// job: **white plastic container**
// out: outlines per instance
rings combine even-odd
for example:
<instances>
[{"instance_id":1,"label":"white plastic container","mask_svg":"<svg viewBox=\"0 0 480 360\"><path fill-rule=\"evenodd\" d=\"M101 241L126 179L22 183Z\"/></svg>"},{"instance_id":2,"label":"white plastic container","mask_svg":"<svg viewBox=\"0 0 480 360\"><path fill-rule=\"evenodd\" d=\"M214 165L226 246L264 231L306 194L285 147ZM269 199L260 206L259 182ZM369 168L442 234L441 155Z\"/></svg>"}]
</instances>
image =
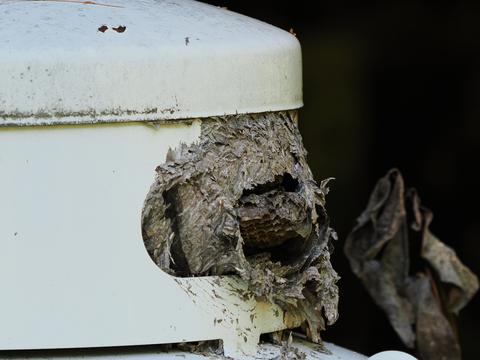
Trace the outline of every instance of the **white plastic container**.
<instances>
[{"instance_id":1,"label":"white plastic container","mask_svg":"<svg viewBox=\"0 0 480 360\"><path fill-rule=\"evenodd\" d=\"M261 22L218 8L187 0L107 0L103 3L75 1L4 1L0 2L0 280L2 290L0 305L0 350L36 350L148 345L218 339L223 340L225 355L243 359L260 354L257 345L260 334L285 329L281 310L275 306L239 298L230 290L246 286L233 279L203 278L175 279L159 270L149 257L143 245L140 218L144 199L154 179L154 168L165 159L168 149L198 140L202 118L230 114L268 112L297 109L302 106L301 50L297 39L288 33ZM332 346L332 352L342 359L363 358L357 354ZM108 356L136 358L154 355L143 352L123 354L121 350ZM314 358L331 358L317 353Z\"/></svg>"}]
</instances>

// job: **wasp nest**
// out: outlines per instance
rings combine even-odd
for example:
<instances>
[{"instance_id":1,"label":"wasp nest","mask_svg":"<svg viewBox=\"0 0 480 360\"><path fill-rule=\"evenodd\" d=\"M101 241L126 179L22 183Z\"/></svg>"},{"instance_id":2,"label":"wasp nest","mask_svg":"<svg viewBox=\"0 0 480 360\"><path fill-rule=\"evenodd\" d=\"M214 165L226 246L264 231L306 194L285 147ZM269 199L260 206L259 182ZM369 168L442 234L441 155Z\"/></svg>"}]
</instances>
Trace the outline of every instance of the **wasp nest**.
<instances>
[{"instance_id":1,"label":"wasp nest","mask_svg":"<svg viewBox=\"0 0 480 360\"><path fill-rule=\"evenodd\" d=\"M143 236L149 254L160 268L174 276L198 276L236 274L246 281L257 298L273 302L306 321L308 333L313 341L320 341L318 332L337 319L338 289L336 285L338 278L330 263L330 243L334 233L330 228L325 209L326 181L316 185L306 161L306 154L295 120L296 113L279 112L254 115L242 115L211 118L202 122L200 142L190 145L183 145L168 154L167 161L156 169L157 177L146 199L143 215Z\"/></svg>"}]
</instances>

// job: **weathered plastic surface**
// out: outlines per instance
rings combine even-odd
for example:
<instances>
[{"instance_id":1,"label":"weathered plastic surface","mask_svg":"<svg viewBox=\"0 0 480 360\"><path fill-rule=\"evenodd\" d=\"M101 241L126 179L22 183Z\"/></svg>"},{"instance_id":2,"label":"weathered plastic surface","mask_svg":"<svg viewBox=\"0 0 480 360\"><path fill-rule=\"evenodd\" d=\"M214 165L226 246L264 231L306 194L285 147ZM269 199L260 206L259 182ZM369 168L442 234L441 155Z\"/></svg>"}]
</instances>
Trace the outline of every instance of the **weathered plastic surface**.
<instances>
[{"instance_id":1,"label":"weathered plastic surface","mask_svg":"<svg viewBox=\"0 0 480 360\"><path fill-rule=\"evenodd\" d=\"M161 120L294 109L302 106L302 71L300 46L296 38L289 33L262 22L219 8L189 0L106 0L97 2L71 1L55 1L1 0L0 5L0 126L11 125L111 122Z\"/></svg>"},{"instance_id":2,"label":"weathered plastic surface","mask_svg":"<svg viewBox=\"0 0 480 360\"><path fill-rule=\"evenodd\" d=\"M165 159L168 148L194 141L199 137L199 123L156 126L140 123L120 125L8 128L0 129L0 265L0 282L2 289L0 304L0 350L97 347L171 343L186 341L223 339L226 355L242 356L255 353L259 334L284 328L283 313L278 307L257 302L244 291L245 286L233 278L202 277L176 279L161 271L151 260L144 247L141 231L141 215L144 199L154 178L154 168Z\"/></svg>"},{"instance_id":3,"label":"weathered plastic surface","mask_svg":"<svg viewBox=\"0 0 480 360\"><path fill-rule=\"evenodd\" d=\"M248 359L257 354L258 335L286 328L282 310L275 306L257 302L245 290L245 285L233 278L204 277L176 279L161 271L151 260L144 247L141 232L141 213L144 199L153 180L155 167L166 155L169 148L177 146L181 142L190 143L199 138L200 124L196 122L165 125L157 127L142 123L109 125L0 128L0 283L3 287L0 302L0 350L80 348L157 344L222 339L226 355ZM315 359L331 359L319 354Z\"/></svg>"},{"instance_id":4,"label":"weathered plastic surface","mask_svg":"<svg viewBox=\"0 0 480 360\"><path fill-rule=\"evenodd\" d=\"M35 360L40 359L65 360L79 358L85 359L108 360L114 359L129 360L138 360L151 359L166 360L177 359L194 360L215 359L220 360L225 358L221 356L194 354L183 351L176 351L164 352L155 349L142 347L107 350L91 350L85 351L79 350L64 352L42 352L24 353L13 355L9 353L10 359L21 360ZM367 358L362 355L329 343L324 344L328 352L319 351L318 346L301 340L295 340L291 347L299 350L299 354L305 354L307 360L366 360ZM250 357L245 358L245 360L270 360L275 358L280 355L282 350L280 346L269 344L261 344L256 354ZM394 360L393 358L387 360Z\"/></svg>"}]
</instances>

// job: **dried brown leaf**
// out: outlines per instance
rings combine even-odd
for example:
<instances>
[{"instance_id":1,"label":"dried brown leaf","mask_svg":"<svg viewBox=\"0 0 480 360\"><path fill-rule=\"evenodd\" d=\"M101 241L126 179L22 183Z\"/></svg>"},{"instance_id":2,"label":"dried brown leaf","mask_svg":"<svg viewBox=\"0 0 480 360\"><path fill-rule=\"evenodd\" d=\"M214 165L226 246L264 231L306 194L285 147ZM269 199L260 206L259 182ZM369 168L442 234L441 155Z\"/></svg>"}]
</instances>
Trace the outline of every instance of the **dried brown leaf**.
<instances>
[{"instance_id":1,"label":"dried brown leaf","mask_svg":"<svg viewBox=\"0 0 480 360\"><path fill-rule=\"evenodd\" d=\"M478 279L458 258L454 251L439 240L430 232L429 227L433 217L432 212L421 206L420 200L415 190L405 190L403 178L397 169L388 172L386 176L380 179L370 197L367 207L357 220L356 225L348 237L345 246L345 252L350 262L353 272L359 277L377 305L382 308L388 317L392 326L405 344L411 348L416 347L423 359L460 359L460 349L456 332L454 317L470 300L478 289ZM411 263L416 264L413 271Z\"/></svg>"}]
</instances>

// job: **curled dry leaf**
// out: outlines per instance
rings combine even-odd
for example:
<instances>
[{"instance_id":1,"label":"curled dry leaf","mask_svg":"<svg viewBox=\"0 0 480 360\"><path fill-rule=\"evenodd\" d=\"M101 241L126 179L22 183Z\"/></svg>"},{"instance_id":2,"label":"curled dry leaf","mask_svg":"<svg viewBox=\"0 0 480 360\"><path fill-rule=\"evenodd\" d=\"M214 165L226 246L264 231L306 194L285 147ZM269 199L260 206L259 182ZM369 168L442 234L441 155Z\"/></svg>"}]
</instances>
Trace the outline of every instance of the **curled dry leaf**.
<instances>
[{"instance_id":1,"label":"curled dry leaf","mask_svg":"<svg viewBox=\"0 0 480 360\"><path fill-rule=\"evenodd\" d=\"M157 167L157 178L146 199L143 215L143 236L148 252L161 269L176 276L194 276L236 274L247 282L252 293L259 299L277 303L293 318L307 323L310 336L313 341L320 342L319 331L325 328L325 323L331 324L337 320L338 290L336 284L338 277L330 262L330 242L333 235L324 206L327 181L317 186L306 161L306 154L295 120L295 113L282 112L253 115L226 116L202 121L201 136L198 143L169 151L166 163Z\"/></svg>"},{"instance_id":2,"label":"curled dry leaf","mask_svg":"<svg viewBox=\"0 0 480 360\"><path fill-rule=\"evenodd\" d=\"M384 310L397 334L408 347L417 349L422 359L460 359L461 357L454 316L469 302L478 289L478 279L458 258L453 250L439 240L430 232L429 227L433 217L431 211L422 206L415 189L405 190L403 178L399 171L394 169L378 181L366 208L357 221L345 244L345 252L350 262L353 272L359 277L377 305Z\"/></svg>"}]
</instances>

